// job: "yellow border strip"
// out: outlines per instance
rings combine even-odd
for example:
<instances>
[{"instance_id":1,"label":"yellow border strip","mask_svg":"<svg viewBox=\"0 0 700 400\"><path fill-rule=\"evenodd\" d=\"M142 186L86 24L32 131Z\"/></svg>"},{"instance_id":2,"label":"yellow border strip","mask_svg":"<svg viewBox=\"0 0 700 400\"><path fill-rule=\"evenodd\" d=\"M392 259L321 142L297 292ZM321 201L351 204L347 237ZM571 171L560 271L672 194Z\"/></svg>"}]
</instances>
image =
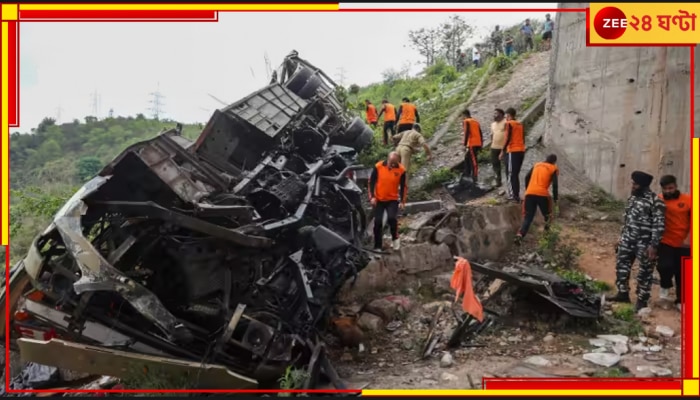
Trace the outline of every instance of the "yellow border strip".
<instances>
[{"instance_id":1,"label":"yellow border strip","mask_svg":"<svg viewBox=\"0 0 700 400\"><path fill-rule=\"evenodd\" d=\"M9 56L9 24L6 22L2 22L1 28L2 41L0 45L1 71L1 79L2 91L0 100L1 104L0 120L2 121L1 139L2 149L2 175L0 184L2 187L1 191L2 199L2 208L1 213L2 227L0 227L1 235L1 243L4 247L9 244L9 119L9 106L8 104L9 90L8 86L9 82L8 76Z\"/></svg>"},{"instance_id":2,"label":"yellow border strip","mask_svg":"<svg viewBox=\"0 0 700 400\"><path fill-rule=\"evenodd\" d=\"M201 10L224 11L265 10L274 11L307 11L326 10L330 11L339 10L339 4L287 4L283 3L279 4L201 4L196 4L19 4L19 10L83 10L87 11L96 10Z\"/></svg>"}]
</instances>

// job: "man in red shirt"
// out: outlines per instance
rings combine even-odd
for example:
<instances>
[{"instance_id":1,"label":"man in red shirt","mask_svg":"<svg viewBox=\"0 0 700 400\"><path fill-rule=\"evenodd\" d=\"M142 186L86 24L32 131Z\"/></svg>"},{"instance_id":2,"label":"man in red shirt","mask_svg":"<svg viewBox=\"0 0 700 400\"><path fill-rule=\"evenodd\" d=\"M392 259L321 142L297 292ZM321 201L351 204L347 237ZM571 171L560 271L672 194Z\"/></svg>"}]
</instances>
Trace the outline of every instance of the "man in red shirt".
<instances>
[{"instance_id":1,"label":"man in red shirt","mask_svg":"<svg viewBox=\"0 0 700 400\"><path fill-rule=\"evenodd\" d=\"M673 287L673 280L675 280L675 303L680 311L681 305L681 270L684 257L690 257L690 248L687 242L690 233L692 204L691 196L678 190L676 178L670 174L660 178L660 185L662 189L660 196L664 201L666 206L665 217L665 229L659 245L657 269L660 277L660 299L670 300L669 289Z\"/></svg>"},{"instance_id":2,"label":"man in red shirt","mask_svg":"<svg viewBox=\"0 0 700 400\"><path fill-rule=\"evenodd\" d=\"M373 105L369 99L365 99L367 122L374 128L378 127L377 126L378 117L376 107Z\"/></svg>"}]
</instances>

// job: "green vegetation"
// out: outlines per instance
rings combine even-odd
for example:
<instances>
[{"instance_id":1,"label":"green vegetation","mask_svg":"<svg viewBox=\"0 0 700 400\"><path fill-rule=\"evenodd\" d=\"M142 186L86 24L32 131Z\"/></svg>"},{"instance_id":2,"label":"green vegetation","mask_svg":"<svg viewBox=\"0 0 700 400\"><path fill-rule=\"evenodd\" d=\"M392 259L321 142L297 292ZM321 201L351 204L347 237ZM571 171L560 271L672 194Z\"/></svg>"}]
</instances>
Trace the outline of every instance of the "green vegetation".
<instances>
[{"instance_id":1,"label":"green vegetation","mask_svg":"<svg viewBox=\"0 0 700 400\"><path fill-rule=\"evenodd\" d=\"M523 112L529 110L541 96L541 94L537 94L539 95L532 96L527 98L523 100L521 105L520 107Z\"/></svg>"},{"instance_id":2,"label":"green vegetation","mask_svg":"<svg viewBox=\"0 0 700 400\"><path fill-rule=\"evenodd\" d=\"M424 186L424 190L430 191L436 189L440 187L444 184L456 178L457 174L449 168L443 167L433 171L428 178L426 183Z\"/></svg>"},{"instance_id":3,"label":"green vegetation","mask_svg":"<svg viewBox=\"0 0 700 400\"><path fill-rule=\"evenodd\" d=\"M285 370L285 374L279 380L280 385L280 389L287 390L299 390L303 388L304 381L306 380L309 375L307 371L296 369L290 366ZM292 394L288 393L279 393L278 396L281 397L288 397Z\"/></svg>"},{"instance_id":4,"label":"green vegetation","mask_svg":"<svg viewBox=\"0 0 700 400\"><path fill-rule=\"evenodd\" d=\"M440 61L425 70L422 76L415 78L411 78L393 75L386 75L383 82L373 84L361 89L357 97L358 101L354 108L356 110L364 110L363 99L369 99L379 105L384 98L399 108L402 97L407 97L418 106L421 119L421 127L426 138L432 137L436 130L457 107L468 100L486 70L486 67L474 68L468 68L463 74L459 74L455 68L444 61Z\"/></svg>"},{"instance_id":5,"label":"green vegetation","mask_svg":"<svg viewBox=\"0 0 700 400\"><path fill-rule=\"evenodd\" d=\"M152 138L162 131L175 127L175 121L161 121L146 119L142 114L134 118L125 118L121 117L98 120L93 117L86 117L85 122L75 121L58 125L52 118L46 118L29 134L12 133L10 140L11 188L16 189L29 185L45 185L49 183L68 184L79 184L96 173L99 169L127 147L140 141ZM195 138L201 130L201 125L184 125L183 137Z\"/></svg>"},{"instance_id":6,"label":"green vegetation","mask_svg":"<svg viewBox=\"0 0 700 400\"><path fill-rule=\"evenodd\" d=\"M577 268L578 262L578 258L582 252L577 247L562 241L561 234L561 228L558 224L553 223L548 231L545 231L539 240L537 249L539 254L551 265L556 269L572 270Z\"/></svg>"},{"instance_id":7,"label":"green vegetation","mask_svg":"<svg viewBox=\"0 0 700 400\"><path fill-rule=\"evenodd\" d=\"M596 209L603 212L623 212L625 208L625 203L622 201L616 199L606 192L600 188L596 188L596 189L590 192L586 203L592 205Z\"/></svg>"},{"instance_id":8,"label":"green vegetation","mask_svg":"<svg viewBox=\"0 0 700 400\"><path fill-rule=\"evenodd\" d=\"M635 309L632 304L626 304L622 303L615 306L612 311L612 320L607 322L611 325L610 330L613 333L621 334L629 336L636 336L644 333L644 328L638 318L637 318Z\"/></svg>"},{"instance_id":9,"label":"green vegetation","mask_svg":"<svg viewBox=\"0 0 700 400\"><path fill-rule=\"evenodd\" d=\"M133 373L121 381L125 389L155 390L170 389L193 389L193 377L188 375L176 376L170 373L160 372L151 372L146 367L142 373ZM166 396L166 393L161 394L149 393L148 396Z\"/></svg>"},{"instance_id":10,"label":"green vegetation","mask_svg":"<svg viewBox=\"0 0 700 400\"><path fill-rule=\"evenodd\" d=\"M10 209L10 247L11 263L15 262L25 255L35 236L49 225L53 216L67 200L71 197L78 187L67 184L54 184L41 187L36 186L10 191L11 204Z\"/></svg>"},{"instance_id":11,"label":"green vegetation","mask_svg":"<svg viewBox=\"0 0 700 400\"><path fill-rule=\"evenodd\" d=\"M581 286L590 292L601 293L610 290L610 286L605 282L594 280L578 269L578 258L581 254L581 250L575 246L564 242L561 237L561 227L555 223L551 226L549 231L545 231L538 241L537 251L552 268L555 273L564 279Z\"/></svg>"}]
</instances>

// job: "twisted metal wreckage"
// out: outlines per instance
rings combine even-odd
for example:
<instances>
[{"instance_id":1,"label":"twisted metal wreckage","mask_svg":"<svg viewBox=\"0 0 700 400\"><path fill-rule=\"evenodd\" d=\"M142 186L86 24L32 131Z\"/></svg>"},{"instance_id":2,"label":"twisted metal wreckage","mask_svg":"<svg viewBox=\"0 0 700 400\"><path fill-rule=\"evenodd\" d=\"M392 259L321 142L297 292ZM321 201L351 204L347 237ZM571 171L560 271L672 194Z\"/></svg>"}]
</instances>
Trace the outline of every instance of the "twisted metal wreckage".
<instances>
[{"instance_id":1,"label":"twisted metal wreckage","mask_svg":"<svg viewBox=\"0 0 700 400\"><path fill-rule=\"evenodd\" d=\"M120 376L128 366L157 361L174 372L197 372L199 387L272 387L290 364L310 371L304 387L317 387L323 379L338 388L343 386L326 358L318 331L327 317L339 287L368 263L360 242L366 224L360 189L352 178L354 155L372 142L372 132L361 119L348 117L336 95L337 86L324 73L292 52L266 87L214 113L195 143L180 135L181 126L128 148L88 182L58 211L51 225L36 239L27 256L12 272L26 275L39 296L24 296L22 308L35 321L42 321L62 334L48 343L25 338L18 340L24 359L77 370L89 359L94 373ZM110 348L109 360L105 359L105 348ZM72 357L56 357L68 351Z\"/></svg>"}]
</instances>

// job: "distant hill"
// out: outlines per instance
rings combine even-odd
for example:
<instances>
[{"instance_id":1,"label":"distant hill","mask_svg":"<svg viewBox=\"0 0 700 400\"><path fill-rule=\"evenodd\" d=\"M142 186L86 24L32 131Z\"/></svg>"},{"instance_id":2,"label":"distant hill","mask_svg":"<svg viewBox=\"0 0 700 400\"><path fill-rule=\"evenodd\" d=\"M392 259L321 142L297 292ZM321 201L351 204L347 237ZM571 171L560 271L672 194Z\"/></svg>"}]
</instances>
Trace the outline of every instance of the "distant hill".
<instances>
[{"instance_id":1,"label":"distant hill","mask_svg":"<svg viewBox=\"0 0 700 400\"><path fill-rule=\"evenodd\" d=\"M13 133L10 138L10 154L11 188L15 190L32 185L61 184L80 184L128 146L140 141L152 138L163 130L176 127L176 121L147 119L142 114L136 117L118 117L99 120L93 117L86 117L83 122L76 120L70 123L56 124L55 120L46 117L31 133ZM183 136L193 138L197 136L203 127L198 125L183 125Z\"/></svg>"}]
</instances>

